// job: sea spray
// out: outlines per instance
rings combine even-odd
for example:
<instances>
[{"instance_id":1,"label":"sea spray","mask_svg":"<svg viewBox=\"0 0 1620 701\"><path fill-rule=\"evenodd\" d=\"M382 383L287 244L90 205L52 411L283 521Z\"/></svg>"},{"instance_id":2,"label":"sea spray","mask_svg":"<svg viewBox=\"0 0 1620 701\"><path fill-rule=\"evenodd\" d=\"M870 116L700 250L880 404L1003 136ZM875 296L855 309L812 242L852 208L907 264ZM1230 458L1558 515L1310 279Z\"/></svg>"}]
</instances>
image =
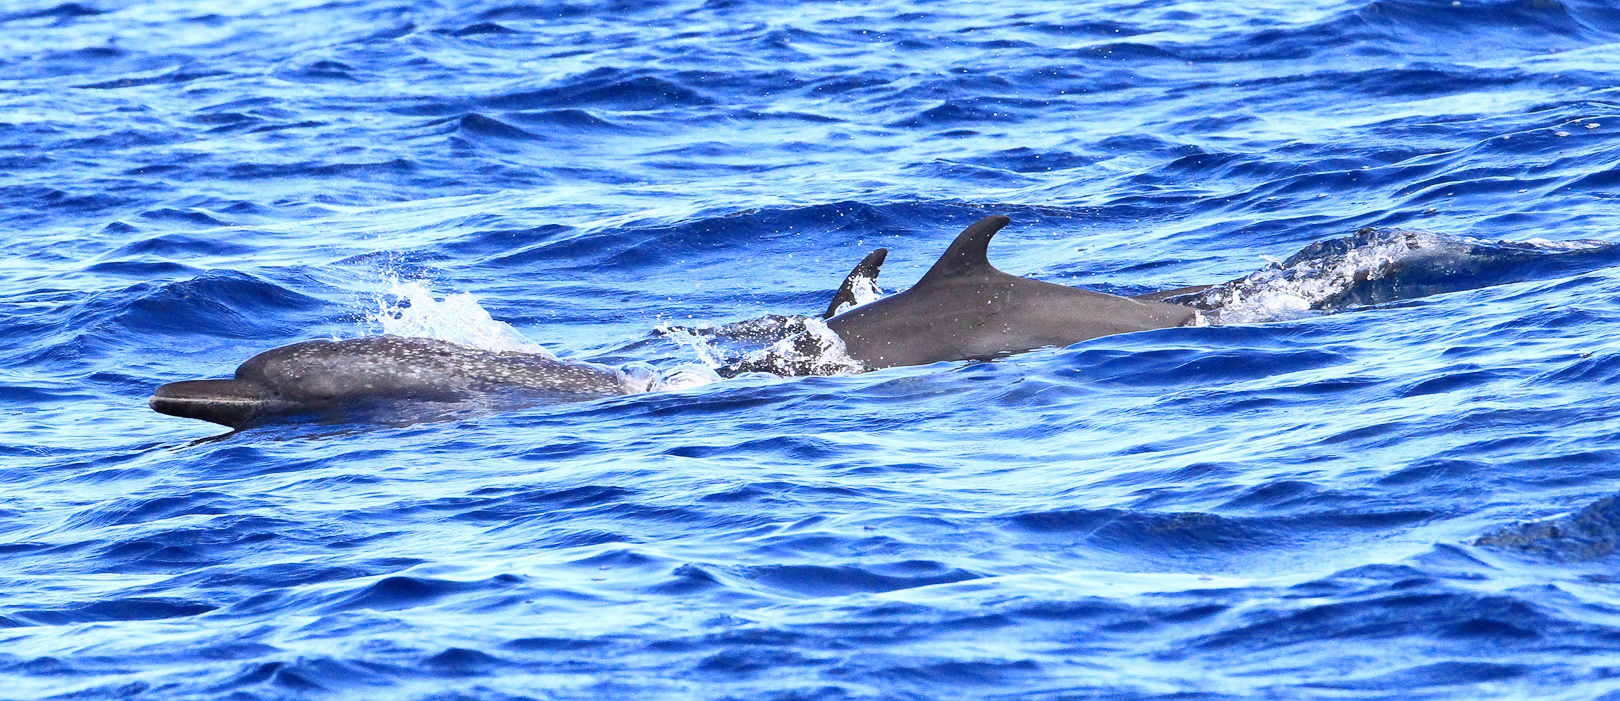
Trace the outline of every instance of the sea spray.
<instances>
[{"instance_id":1,"label":"sea spray","mask_svg":"<svg viewBox=\"0 0 1620 701\"><path fill-rule=\"evenodd\" d=\"M369 315L369 321L379 325L383 334L412 337L430 338L495 352L520 352L556 358L549 350L522 335L518 330L496 319L478 303L474 295L464 292L445 295L442 299L436 298L423 282L392 280L389 289L376 297L377 310Z\"/></svg>"}]
</instances>

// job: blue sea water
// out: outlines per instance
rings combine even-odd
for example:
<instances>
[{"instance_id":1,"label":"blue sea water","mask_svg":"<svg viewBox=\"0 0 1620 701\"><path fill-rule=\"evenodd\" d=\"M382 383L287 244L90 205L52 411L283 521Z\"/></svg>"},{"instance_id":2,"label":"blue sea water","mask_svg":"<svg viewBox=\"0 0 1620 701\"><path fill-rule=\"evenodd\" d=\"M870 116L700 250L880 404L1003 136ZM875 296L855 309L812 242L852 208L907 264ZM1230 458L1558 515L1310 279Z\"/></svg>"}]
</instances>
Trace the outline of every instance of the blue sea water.
<instances>
[{"instance_id":1,"label":"blue sea water","mask_svg":"<svg viewBox=\"0 0 1620 701\"><path fill-rule=\"evenodd\" d=\"M10 0L0 11L0 697L8 699L901 699L1620 698L1620 263L1494 269L1447 293L1341 311L1121 335L1003 358L824 377L746 377L612 399L416 423L281 423L234 433L146 409L156 384L226 375L252 354L296 341L410 330L451 340L525 339L561 356L680 372L704 350L668 328L820 311L849 268L873 247L891 250L879 284L893 292L916 280L961 227L990 212L1014 218L990 251L1004 271L1125 294L1226 280L1369 225L1487 241L1620 241L1620 9L1602 0L1149 0L1118 2L691 2Z\"/></svg>"}]
</instances>

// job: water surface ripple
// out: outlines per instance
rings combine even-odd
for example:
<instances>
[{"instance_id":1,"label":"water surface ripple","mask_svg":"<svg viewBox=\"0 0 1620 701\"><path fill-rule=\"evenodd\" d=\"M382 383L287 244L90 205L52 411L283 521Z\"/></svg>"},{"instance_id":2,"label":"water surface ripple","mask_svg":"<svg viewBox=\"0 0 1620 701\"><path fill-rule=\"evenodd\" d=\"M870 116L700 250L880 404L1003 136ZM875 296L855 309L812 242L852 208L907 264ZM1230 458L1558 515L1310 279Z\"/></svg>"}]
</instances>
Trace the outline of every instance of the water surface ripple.
<instances>
[{"instance_id":1,"label":"water surface ripple","mask_svg":"<svg viewBox=\"0 0 1620 701\"><path fill-rule=\"evenodd\" d=\"M144 402L157 383L225 375L253 353L300 340L377 334L377 307L400 304L402 283L506 323L558 355L668 369L697 358L659 328L820 311L847 270L873 247L890 249L881 285L895 291L916 280L959 229L989 212L1013 217L990 252L999 268L1044 280L1132 294L1241 277L1312 244L1377 226L1483 240L1620 241L1620 11L1600 0L1345 0L846 3L698 2L15 0L0 18L0 484L0 696L19 699L568 699L1591 698L1620 696L1613 651L1620 636L1620 423L1620 267L1499 269L1445 294L1298 320L1139 332L1002 359L827 377L746 377L688 389L426 423L283 424L212 439L217 427L151 413Z\"/></svg>"}]
</instances>

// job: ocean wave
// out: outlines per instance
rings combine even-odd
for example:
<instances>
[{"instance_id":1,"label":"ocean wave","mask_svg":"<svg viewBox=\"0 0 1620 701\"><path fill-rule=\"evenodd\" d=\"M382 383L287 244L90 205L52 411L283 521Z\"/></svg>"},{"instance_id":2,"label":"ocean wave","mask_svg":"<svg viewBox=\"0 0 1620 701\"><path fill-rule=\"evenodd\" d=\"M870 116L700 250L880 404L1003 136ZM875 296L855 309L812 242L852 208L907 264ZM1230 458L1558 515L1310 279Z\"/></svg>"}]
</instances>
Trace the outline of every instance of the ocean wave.
<instances>
[{"instance_id":1,"label":"ocean wave","mask_svg":"<svg viewBox=\"0 0 1620 701\"><path fill-rule=\"evenodd\" d=\"M571 698L1033 698L1596 697L1611 692L1612 523L1617 302L1613 212L1615 12L1597 0L1366 0L1238 5L1167 0L1115 7L1018 3L896 4L532 2L115 5L28 0L0 11L1 120L0 259L0 583L0 670L16 698L244 697ZM883 290L909 289L966 223L997 212L1014 219L990 253L1003 271L1130 297L1210 283L1208 325L1123 334L996 359L808 377L779 376L831 359L824 346L798 348L858 260L884 247ZM252 355L303 340L433 336L474 350L592 361L631 394L573 403L430 402L231 432L157 414L145 404L160 383L227 375ZM751 356L760 372L716 373Z\"/></svg>"}]
</instances>

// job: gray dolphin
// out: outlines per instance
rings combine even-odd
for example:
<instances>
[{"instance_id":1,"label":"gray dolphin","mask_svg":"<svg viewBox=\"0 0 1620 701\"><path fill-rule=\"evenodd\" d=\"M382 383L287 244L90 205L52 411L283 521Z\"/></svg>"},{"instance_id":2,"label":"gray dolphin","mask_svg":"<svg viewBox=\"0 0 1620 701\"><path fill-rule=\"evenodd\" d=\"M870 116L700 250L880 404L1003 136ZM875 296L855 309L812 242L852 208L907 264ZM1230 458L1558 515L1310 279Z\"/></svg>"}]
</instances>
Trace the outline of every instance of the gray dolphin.
<instances>
[{"instance_id":1,"label":"gray dolphin","mask_svg":"<svg viewBox=\"0 0 1620 701\"><path fill-rule=\"evenodd\" d=\"M266 351L240 364L233 379L173 382L158 387L148 403L153 410L170 415L198 419L237 428L288 415L333 414L404 400L502 408L548 401L574 401L626 394L632 391L613 368L586 363L558 360L532 354L491 352L431 339L384 336L337 341L308 341Z\"/></svg>"},{"instance_id":2,"label":"gray dolphin","mask_svg":"<svg viewBox=\"0 0 1620 701\"><path fill-rule=\"evenodd\" d=\"M497 353L431 339L385 336L336 341L308 341L266 351L239 365L233 379L184 381L161 385L148 402L152 409L168 415L199 419L235 428L296 415L339 415L400 406L422 410L427 402L486 409L513 408L545 402L576 401L638 392L614 368L523 353ZM886 256L883 248L870 254L847 276L825 313L827 326L841 338L849 355L870 369L956 360L991 358L1047 346L1064 346L1099 336L1181 325L1194 318L1195 310L1158 300L1199 287L1128 298L1082 290L1009 275L992 267L986 258L989 241L1010 219L991 215L966 228L922 279L906 291L832 317L837 308L854 300L857 281L875 279ZM805 358L819 357L818 336L800 334ZM751 369L781 370L744 363L719 370L724 376Z\"/></svg>"},{"instance_id":3,"label":"gray dolphin","mask_svg":"<svg viewBox=\"0 0 1620 701\"><path fill-rule=\"evenodd\" d=\"M808 316L773 316L693 332L773 344L766 352L748 355L715 370L724 377L755 371L785 374L825 374L958 360L987 359L1043 347L1059 347L1102 336L1185 325L1201 310L1220 310L1224 301L1281 275L1319 276L1323 264L1341 264L1348 251L1400 238L1410 251L1375 270L1357 273L1355 282L1312 308L1339 309L1479 286L1479 275L1491 274L1499 281L1526 279L1526 274L1611 264L1620 247L1593 240L1573 249L1507 242L1484 244L1396 230L1364 229L1348 239L1318 242L1281 264L1235 281L1122 297L1021 278L998 270L986 259L989 241L1010 219L998 215L983 218L963 231L917 284L903 292L836 315L838 308L855 301L857 286L877 277L887 251L878 248L853 269L828 305L824 330ZM158 412L239 428L286 415L340 415L371 410L411 422L437 410L500 410L551 402L583 400L645 391L647 380L604 366L523 353L496 353L430 339L383 336L340 341L310 341L263 352L240 365L233 379L174 382L160 386L148 402ZM837 335L860 368L828 355L828 328ZM781 343L786 353L770 352Z\"/></svg>"},{"instance_id":4,"label":"gray dolphin","mask_svg":"<svg viewBox=\"0 0 1620 701\"><path fill-rule=\"evenodd\" d=\"M878 248L864 257L846 277L832 299L821 318L830 319L838 314L839 308L847 304L856 304L857 298L854 289L862 281L876 281L888 249Z\"/></svg>"},{"instance_id":5,"label":"gray dolphin","mask_svg":"<svg viewBox=\"0 0 1620 701\"><path fill-rule=\"evenodd\" d=\"M912 288L828 319L826 323L843 341L849 355L871 369L959 360L992 358L1048 346L1060 347L1101 336L1185 325L1194 318L1195 309L1158 300L1203 288L1188 288L1130 298L1077 289L1010 275L992 267L986 256L992 236L1011 221L1006 216L994 215L979 220L961 232L933 267Z\"/></svg>"}]
</instances>

